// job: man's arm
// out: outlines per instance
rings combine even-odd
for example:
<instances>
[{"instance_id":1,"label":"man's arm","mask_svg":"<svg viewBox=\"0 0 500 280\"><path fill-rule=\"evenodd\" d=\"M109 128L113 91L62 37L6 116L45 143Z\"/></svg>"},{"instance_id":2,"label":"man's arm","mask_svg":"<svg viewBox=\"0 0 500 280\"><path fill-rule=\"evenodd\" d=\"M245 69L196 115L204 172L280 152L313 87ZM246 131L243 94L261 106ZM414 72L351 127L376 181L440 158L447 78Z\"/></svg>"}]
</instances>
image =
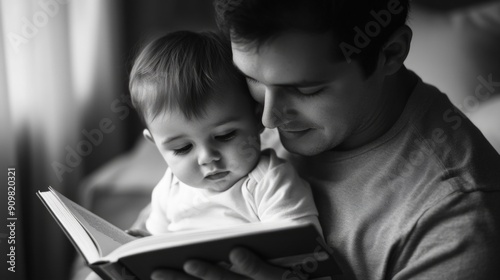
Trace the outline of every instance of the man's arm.
<instances>
[{"instance_id":1,"label":"man's arm","mask_svg":"<svg viewBox=\"0 0 500 280\"><path fill-rule=\"evenodd\" d=\"M444 199L435 206L424 213L415 226L408 239L403 241L399 250L395 254L394 261L391 265L392 269L387 276L394 280L424 279L496 279L500 274L500 267L498 263L500 256L500 192L475 191L467 193L463 192L455 192Z\"/></svg>"}]
</instances>

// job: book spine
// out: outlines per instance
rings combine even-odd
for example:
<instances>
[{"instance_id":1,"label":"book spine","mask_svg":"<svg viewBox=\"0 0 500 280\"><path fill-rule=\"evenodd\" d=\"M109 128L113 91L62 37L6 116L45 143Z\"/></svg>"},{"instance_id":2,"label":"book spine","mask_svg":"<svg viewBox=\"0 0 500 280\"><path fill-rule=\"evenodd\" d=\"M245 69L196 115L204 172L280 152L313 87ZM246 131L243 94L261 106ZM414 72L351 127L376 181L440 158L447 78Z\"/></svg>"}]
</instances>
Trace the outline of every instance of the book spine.
<instances>
[{"instance_id":1,"label":"book spine","mask_svg":"<svg viewBox=\"0 0 500 280\"><path fill-rule=\"evenodd\" d=\"M100 263L89 266L104 280L140 280L132 273L124 266L119 263Z\"/></svg>"}]
</instances>

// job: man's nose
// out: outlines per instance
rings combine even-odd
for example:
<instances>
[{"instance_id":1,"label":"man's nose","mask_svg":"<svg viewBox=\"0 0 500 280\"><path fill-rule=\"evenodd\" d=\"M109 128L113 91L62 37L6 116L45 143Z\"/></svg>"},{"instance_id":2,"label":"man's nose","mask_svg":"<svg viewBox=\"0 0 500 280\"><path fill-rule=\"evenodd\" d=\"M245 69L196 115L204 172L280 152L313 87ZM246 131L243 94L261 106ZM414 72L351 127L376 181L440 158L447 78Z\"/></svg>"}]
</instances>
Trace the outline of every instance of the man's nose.
<instances>
[{"instance_id":1,"label":"man's nose","mask_svg":"<svg viewBox=\"0 0 500 280\"><path fill-rule=\"evenodd\" d=\"M208 146L206 147L202 147L199 152L198 159L198 164L200 165L204 165L209 164L213 162L221 160L221 156L220 152L214 147Z\"/></svg>"},{"instance_id":2,"label":"man's nose","mask_svg":"<svg viewBox=\"0 0 500 280\"><path fill-rule=\"evenodd\" d=\"M284 93L272 88L266 89L263 107L262 120L263 125L268 128L275 128L287 122L287 116L286 118L287 110L285 96L283 96Z\"/></svg>"}]
</instances>

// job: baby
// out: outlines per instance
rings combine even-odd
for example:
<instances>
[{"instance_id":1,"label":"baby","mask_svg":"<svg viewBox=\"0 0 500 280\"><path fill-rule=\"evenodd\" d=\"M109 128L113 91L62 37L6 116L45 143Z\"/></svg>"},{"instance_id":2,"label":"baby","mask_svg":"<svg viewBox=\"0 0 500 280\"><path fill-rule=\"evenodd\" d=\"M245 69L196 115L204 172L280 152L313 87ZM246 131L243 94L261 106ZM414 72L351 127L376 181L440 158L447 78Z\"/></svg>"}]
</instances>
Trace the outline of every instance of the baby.
<instances>
[{"instance_id":1,"label":"baby","mask_svg":"<svg viewBox=\"0 0 500 280\"><path fill-rule=\"evenodd\" d=\"M153 41L144 48L135 61L130 76L129 86L134 106L145 125L144 136L155 144L168 166L165 174L152 193L151 211L146 222L146 228L152 235L183 230L202 229L247 223L286 220L306 221L315 224L321 232L313 199L309 184L299 177L291 165L278 157L273 150L261 151L259 135L263 128L259 120L255 102L249 94L245 79L232 64L230 42L211 32L200 33L182 31L169 34Z\"/></svg>"}]
</instances>

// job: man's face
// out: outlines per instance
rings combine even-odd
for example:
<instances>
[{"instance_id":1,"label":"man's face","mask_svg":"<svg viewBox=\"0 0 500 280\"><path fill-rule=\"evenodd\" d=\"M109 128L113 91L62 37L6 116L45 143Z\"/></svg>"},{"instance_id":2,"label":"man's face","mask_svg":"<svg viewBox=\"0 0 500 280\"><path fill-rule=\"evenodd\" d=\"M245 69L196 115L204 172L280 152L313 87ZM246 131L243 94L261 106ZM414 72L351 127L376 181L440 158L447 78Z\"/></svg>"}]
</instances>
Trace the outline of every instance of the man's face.
<instances>
[{"instance_id":1,"label":"man's face","mask_svg":"<svg viewBox=\"0 0 500 280\"><path fill-rule=\"evenodd\" d=\"M260 149L259 134L260 124L255 115L254 104L244 87L228 82L219 86L220 96L207 105L205 115L197 119L188 119L178 110L159 115L147 125L158 149L176 177L184 183L193 187L206 189L219 192L227 190L240 179L248 174L255 166L259 159Z\"/></svg>"},{"instance_id":2,"label":"man's face","mask_svg":"<svg viewBox=\"0 0 500 280\"><path fill-rule=\"evenodd\" d=\"M342 57L334 57L333 42L330 34L310 34L289 32L282 35L256 48L234 43L232 45L234 63L247 77L247 82L253 98L263 105L262 122L267 128L278 128L281 141L286 149L292 152L304 155L315 155L333 148L346 149L361 140L358 136L369 123L370 117L374 115L379 104L382 90L382 79L377 72L366 79L358 63L348 63Z\"/></svg>"}]
</instances>

